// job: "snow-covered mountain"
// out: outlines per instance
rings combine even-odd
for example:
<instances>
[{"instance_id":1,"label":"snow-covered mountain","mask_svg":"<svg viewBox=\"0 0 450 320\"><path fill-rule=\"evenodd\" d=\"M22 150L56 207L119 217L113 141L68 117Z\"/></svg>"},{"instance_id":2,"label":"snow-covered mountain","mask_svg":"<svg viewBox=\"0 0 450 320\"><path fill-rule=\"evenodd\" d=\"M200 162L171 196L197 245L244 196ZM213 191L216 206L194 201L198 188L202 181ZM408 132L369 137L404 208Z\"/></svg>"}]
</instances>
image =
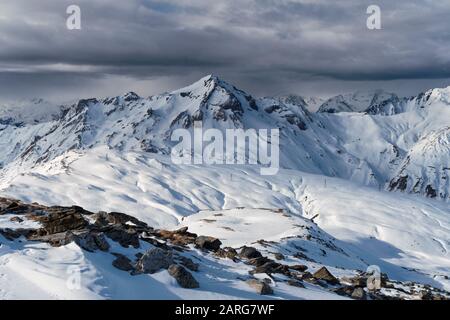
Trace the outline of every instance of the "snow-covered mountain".
<instances>
[{"instance_id":1,"label":"snow-covered mountain","mask_svg":"<svg viewBox=\"0 0 450 320\"><path fill-rule=\"evenodd\" d=\"M326 101L319 107L318 112L328 113L349 112L362 112L372 108L375 106L381 105L389 102L398 100L397 95L380 90L374 90L376 91L362 92L358 91L358 92L340 95L331 98Z\"/></svg>"},{"instance_id":2,"label":"snow-covered mountain","mask_svg":"<svg viewBox=\"0 0 450 320\"><path fill-rule=\"evenodd\" d=\"M450 177L450 89L434 89L406 100L392 94L356 95L339 99L351 108L334 110L359 112L311 112L312 102L299 96L255 98L216 76L208 76L182 89L146 98L131 92L115 97L82 99L74 103L61 106L38 100L21 108L1 107L0 112L0 196L51 206L80 206L90 211L124 212L155 228L176 229L185 226L197 234L215 236L228 247L254 246L267 257L280 253L288 264L305 264L313 272L324 266L345 283L344 278L361 274L369 265L377 265L394 281L383 295L403 295L410 290L406 298L416 297L419 286L397 282L411 281L450 291L449 275ZM178 288L165 271L137 280L111 268L112 256L105 253L90 253L71 242L55 249L51 245L61 234L38 238L43 242L36 246L28 244L36 239L29 235L20 246L15 242L24 228L34 234L42 225L25 215L22 204L9 208L10 204L0 208L0 250L0 289L0 298L28 297L38 278L50 284L40 291L44 297L93 298L128 298L118 288L125 288L137 298L257 298L245 281L263 280L265 276L248 275L249 261L224 261L190 246L187 254L202 265L196 276L201 288L193 293ZM202 121L203 128L280 129L280 172L273 176L260 176L257 165L177 165L171 162L170 153L175 143L170 138L173 131L179 128L194 130L195 121ZM350 298L356 289L300 279L300 284L285 277L287 273L272 277L270 284L278 298L341 298L336 292ZM63 260L87 270L82 291L75 294L64 287ZM122 247L108 240L113 254L119 253L131 261L142 251ZM33 278L16 275L15 270L26 270L31 266ZM158 292L144 287L142 282L160 288ZM151 246L141 243L141 248L151 250ZM225 276L215 270L230 270ZM107 237L111 229L103 230Z\"/></svg>"},{"instance_id":3,"label":"snow-covered mountain","mask_svg":"<svg viewBox=\"0 0 450 320\"><path fill-rule=\"evenodd\" d=\"M10 117L4 112L3 119L14 119L0 123L0 144L4 152L0 156L0 165L4 168L0 173L0 183L4 186L16 176L65 154L69 150L85 150L98 146L106 146L119 152L142 151L168 155L174 142L170 141L171 132L179 127L193 130L193 122L201 120L205 129L212 128L223 130L228 128L261 129L280 128L281 167L350 180L379 188L396 189L393 184L407 161L409 166L415 165L422 169L437 165L428 156L419 154L413 157L409 155L422 138L449 126L450 112L447 91L443 89L436 89L409 100L395 116L385 116L359 113L312 113L307 110L307 103L299 97L269 98L257 99L216 77L208 76L191 85L173 92L143 99L133 92L120 96L101 99L83 99L72 105L52 108L41 108L47 112L22 121L15 115ZM447 170L440 170L435 179L430 180L430 187L437 191L437 198L448 199L449 185L441 183L447 176ZM380 93L365 101L378 102L389 96ZM427 185L416 190L427 196L433 195L426 191ZM58 108L62 110L56 117L54 110ZM445 146L437 146L445 151ZM412 187L404 189L412 192Z\"/></svg>"},{"instance_id":4,"label":"snow-covered mountain","mask_svg":"<svg viewBox=\"0 0 450 320\"><path fill-rule=\"evenodd\" d=\"M299 105L305 107L308 111L313 112L317 112L320 107L325 101L323 98L311 96L303 96L292 94L289 95L281 96L280 99L282 101L289 104Z\"/></svg>"},{"instance_id":5,"label":"snow-covered mountain","mask_svg":"<svg viewBox=\"0 0 450 320\"><path fill-rule=\"evenodd\" d=\"M58 105L42 99L33 99L31 100L23 100L0 105L0 124L5 125L7 124L17 126L30 125L55 120L57 119L62 107Z\"/></svg>"}]
</instances>

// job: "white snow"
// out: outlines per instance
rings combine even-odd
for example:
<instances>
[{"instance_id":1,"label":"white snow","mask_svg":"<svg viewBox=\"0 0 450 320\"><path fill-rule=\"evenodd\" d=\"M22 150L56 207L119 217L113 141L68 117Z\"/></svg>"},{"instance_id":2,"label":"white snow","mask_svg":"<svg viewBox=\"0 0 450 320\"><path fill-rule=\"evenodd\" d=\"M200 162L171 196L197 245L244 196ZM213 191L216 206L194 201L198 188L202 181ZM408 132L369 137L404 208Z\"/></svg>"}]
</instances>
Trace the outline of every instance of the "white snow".
<instances>
[{"instance_id":1,"label":"white snow","mask_svg":"<svg viewBox=\"0 0 450 320\"><path fill-rule=\"evenodd\" d=\"M22 124L0 123L0 195L48 205L79 205L91 211L119 211L135 216L155 227L174 229L187 224L193 232L219 237L224 244L237 247L250 243L269 255L276 251L291 255L298 247L306 248L314 262L287 260L287 263L307 263L312 271L324 264L336 275L344 275L376 264L393 279L419 282L450 290L450 256L450 233L448 131L450 115L450 94L447 89L436 89L403 103L395 112L371 115L353 112L330 114L309 112L307 106L292 98L266 98L254 100L248 95L215 77L209 76L186 88L146 99L131 94L100 100L84 100L62 109L66 111L57 117L33 116ZM73 245L53 249L44 243L10 242L0 237L0 298L87 299L133 298L146 299L260 298L239 278L248 274L248 266L210 257L194 250L195 258L204 259L205 269L195 275L201 284L198 290L182 290L165 271L149 276L129 277L111 266L112 256L101 253L90 254ZM260 176L258 166L227 166L173 165L167 155L172 144L169 139L171 131L182 126L192 131L192 120L202 115L204 128L281 128L281 169L276 176ZM273 298L293 299L342 298L310 284L303 290L278 283ZM71 290L66 286L68 265L82 269L82 285L80 290ZM12 222L9 216L0 216L0 228L37 227L31 221ZM391 181L408 174L407 192L388 192ZM437 199L425 198L428 183L438 193ZM262 239L275 242L268 249L255 242ZM324 241L306 241L309 233ZM369 102L358 96L355 101Z\"/></svg>"}]
</instances>

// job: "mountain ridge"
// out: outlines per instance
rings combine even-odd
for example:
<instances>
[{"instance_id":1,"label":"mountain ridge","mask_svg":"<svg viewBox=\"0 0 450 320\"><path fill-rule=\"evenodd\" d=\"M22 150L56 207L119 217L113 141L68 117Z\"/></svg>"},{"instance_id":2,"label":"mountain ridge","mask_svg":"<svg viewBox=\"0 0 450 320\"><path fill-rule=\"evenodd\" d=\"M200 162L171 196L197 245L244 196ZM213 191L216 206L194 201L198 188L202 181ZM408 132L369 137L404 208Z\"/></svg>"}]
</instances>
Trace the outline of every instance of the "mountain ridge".
<instances>
[{"instance_id":1,"label":"mountain ridge","mask_svg":"<svg viewBox=\"0 0 450 320\"><path fill-rule=\"evenodd\" d=\"M54 109L50 108L50 116L40 114L40 122L30 118L19 125L21 115L16 113L14 122L0 121L0 143L6 151L0 157L0 178L4 185L15 176L58 157L71 150L85 150L100 145L123 152L137 150L168 155L174 143L170 139L172 132L178 128L193 130L194 121L202 121L204 129L215 128L221 130L237 128L248 129L281 128L281 167L346 179L367 185L394 191L412 191L413 187L402 188L392 187L401 175L399 171L421 137L444 128L449 125L444 114L449 114L450 96L447 89L432 89L416 97L398 101L397 112L387 112L388 107L399 98L385 100L374 96L369 102L381 100L385 102L372 106L373 112L347 113L310 112L304 99L296 97L255 98L216 76L209 75L188 86L165 94L143 98L132 91L116 97L82 99L75 103L59 107L60 113L55 117ZM433 181L430 185L437 197L448 201L450 186L439 181L450 179L447 171L443 170L436 176L421 175L422 180ZM417 154L414 161L426 168L431 158L422 159ZM420 188L420 194L431 196L424 188ZM383 96L379 90L374 92Z\"/></svg>"}]
</instances>

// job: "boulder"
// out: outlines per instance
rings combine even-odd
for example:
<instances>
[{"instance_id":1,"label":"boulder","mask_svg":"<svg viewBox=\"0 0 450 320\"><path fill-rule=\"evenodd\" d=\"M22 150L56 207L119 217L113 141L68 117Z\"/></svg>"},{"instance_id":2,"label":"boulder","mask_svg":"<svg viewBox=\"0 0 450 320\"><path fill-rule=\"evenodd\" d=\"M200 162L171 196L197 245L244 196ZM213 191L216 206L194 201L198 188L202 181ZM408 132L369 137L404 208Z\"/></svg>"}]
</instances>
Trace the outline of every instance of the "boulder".
<instances>
[{"instance_id":1,"label":"boulder","mask_svg":"<svg viewBox=\"0 0 450 320\"><path fill-rule=\"evenodd\" d=\"M289 268L290 269L301 272L306 272L304 271L308 270L308 267L304 265L291 265L293 266L288 266Z\"/></svg>"},{"instance_id":2,"label":"boulder","mask_svg":"<svg viewBox=\"0 0 450 320\"><path fill-rule=\"evenodd\" d=\"M339 282L329 271L326 267L323 267L317 271L313 274L313 277L318 280L322 280L328 282L326 283L334 284L338 284Z\"/></svg>"},{"instance_id":3,"label":"boulder","mask_svg":"<svg viewBox=\"0 0 450 320\"><path fill-rule=\"evenodd\" d=\"M192 276L192 274L183 267L175 264L173 264L169 266L168 271L171 276L176 279L177 283L183 288L193 289L195 288L199 288L199 284L197 280Z\"/></svg>"},{"instance_id":4,"label":"boulder","mask_svg":"<svg viewBox=\"0 0 450 320\"><path fill-rule=\"evenodd\" d=\"M130 259L123 255L122 254L114 253L113 255L117 256L116 257L116 258L112 263L113 266L118 269L124 271L132 271L134 268L132 264Z\"/></svg>"},{"instance_id":5,"label":"boulder","mask_svg":"<svg viewBox=\"0 0 450 320\"><path fill-rule=\"evenodd\" d=\"M284 260L285 258L283 254L279 253L275 253L274 256L276 260Z\"/></svg>"},{"instance_id":6,"label":"boulder","mask_svg":"<svg viewBox=\"0 0 450 320\"><path fill-rule=\"evenodd\" d=\"M268 295L273 294L273 290L272 289L266 282L257 280L258 279L251 279L246 281L247 284L256 291L256 293L260 294L261 295Z\"/></svg>"},{"instance_id":7,"label":"boulder","mask_svg":"<svg viewBox=\"0 0 450 320\"><path fill-rule=\"evenodd\" d=\"M104 230L105 235L112 240L119 243L123 247L127 248L131 246L135 248L139 248L140 246L138 233L133 228L129 228L125 226L114 225Z\"/></svg>"},{"instance_id":8,"label":"boulder","mask_svg":"<svg viewBox=\"0 0 450 320\"><path fill-rule=\"evenodd\" d=\"M240 257L248 259L258 258L262 257L262 254L256 249L252 247L249 247L245 246L241 248L239 255Z\"/></svg>"},{"instance_id":9,"label":"boulder","mask_svg":"<svg viewBox=\"0 0 450 320\"><path fill-rule=\"evenodd\" d=\"M110 246L105 237L103 233L87 232L80 234L75 234L74 239L75 243L81 247L83 249L90 252L94 252L98 250L104 251L108 251L110 247Z\"/></svg>"},{"instance_id":10,"label":"boulder","mask_svg":"<svg viewBox=\"0 0 450 320\"><path fill-rule=\"evenodd\" d=\"M222 258L226 258L230 259L234 261L235 260L237 255L237 251L233 248L229 247L224 247L226 248L221 248L216 251L215 254L217 256Z\"/></svg>"},{"instance_id":11,"label":"boulder","mask_svg":"<svg viewBox=\"0 0 450 320\"><path fill-rule=\"evenodd\" d=\"M351 298L359 300L365 300L366 298L366 294L363 288L359 287L354 289L351 295Z\"/></svg>"},{"instance_id":12,"label":"boulder","mask_svg":"<svg viewBox=\"0 0 450 320\"><path fill-rule=\"evenodd\" d=\"M152 274L162 269L167 269L173 262L173 257L171 252L164 250L160 248L154 248L149 250L137 261L136 266L136 273L141 273Z\"/></svg>"},{"instance_id":13,"label":"boulder","mask_svg":"<svg viewBox=\"0 0 450 320\"><path fill-rule=\"evenodd\" d=\"M278 263L273 261L271 261L255 268L251 273L254 274L264 273L268 274L277 273L285 274L289 273L288 268L287 266Z\"/></svg>"},{"instance_id":14,"label":"boulder","mask_svg":"<svg viewBox=\"0 0 450 320\"><path fill-rule=\"evenodd\" d=\"M180 263L182 265L192 271L197 272L199 267L199 264L193 262L192 259L182 256L177 257L177 259Z\"/></svg>"},{"instance_id":15,"label":"boulder","mask_svg":"<svg viewBox=\"0 0 450 320\"><path fill-rule=\"evenodd\" d=\"M254 266L258 267L263 265L269 262L273 262L274 261L266 257L262 256L261 257L253 258L248 260L247 263Z\"/></svg>"},{"instance_id":16,"label":"boulder","mask_svg":"<svg viewBox=\"0 0 450 320\"><path fill-rule=\"evenodd\" d=\"M200 236L195 239L195 246L200 249L207 250L216 251L220 248L221 244L222 244L220 240L216 238L207 236Z\"/></svg>"}]
</instances>

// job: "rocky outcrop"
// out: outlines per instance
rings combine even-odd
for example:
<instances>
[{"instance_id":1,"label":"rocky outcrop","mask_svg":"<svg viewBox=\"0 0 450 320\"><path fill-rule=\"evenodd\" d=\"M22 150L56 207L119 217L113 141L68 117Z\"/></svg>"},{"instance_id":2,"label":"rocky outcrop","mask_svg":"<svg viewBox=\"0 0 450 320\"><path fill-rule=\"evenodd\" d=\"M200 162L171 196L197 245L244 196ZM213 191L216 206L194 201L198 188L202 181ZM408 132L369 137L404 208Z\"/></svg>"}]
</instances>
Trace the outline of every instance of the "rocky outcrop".
<instances>
[{"instance_id":1,"label":"rocky outcrop","mask_svg":"<svg viewBox=\"0 0 450 320\"><path fill-rule=\"evenodd\" d=\"M313 277L318 280L322 280L328 282L326 283L334 284L338 284L339 282L329 271L326 267L323 267L321 268L313 274Z\"/></svg>"},{"instance_id":2,"label":"rocky outcrop","mask_svg":"<svg viewBox=\"0 0 450 320\"><path fill-rule=\"evenodd\" d=\"M220 240L216 238L207 236L200 236L196 238L195 243L196 247L202 249L207 250L216 251L220 248L221 244L222 244Z\"/></svg>"},{"instance_id":3,"label":"rocky outcrop","mask_svg":"<svg viewBox=\"0 0 450 320\"><path fill-rule=\"evenodd\" d=\"M168 268L168 270L169 274L174 278L175 278L177 282L181 287L190 289L199 288L199 284L197 280L193 277L191 273L187 271L184 267L174 264Z\"/></svg>"},{"instance_id":4,"label":"rocky outcrop","mask_svg":"<svg viewBox=\"0 0 450 320\"><path fill-rule=\"evenodd\" d=\"M268 295L273 294L273 291L271 287L265 281L261 281L255 279L251 279L246 281L246 283L253 289L254 289L257 294L264 295Z\"/></svg>"},{"instance_id":5,"label":"rocky outcrop","mask_svg":"<svg viewBox=\"0 0 450 320\"><path fill-rule=\"evenodd\" d=\"M138 261L135 268L136 274L143 273L152 274L161 270L162 269L168 269L173 262L173 257L172 252L163 250L159 248L154 248L147 251Z\"/></svg>"}]
</instances>

